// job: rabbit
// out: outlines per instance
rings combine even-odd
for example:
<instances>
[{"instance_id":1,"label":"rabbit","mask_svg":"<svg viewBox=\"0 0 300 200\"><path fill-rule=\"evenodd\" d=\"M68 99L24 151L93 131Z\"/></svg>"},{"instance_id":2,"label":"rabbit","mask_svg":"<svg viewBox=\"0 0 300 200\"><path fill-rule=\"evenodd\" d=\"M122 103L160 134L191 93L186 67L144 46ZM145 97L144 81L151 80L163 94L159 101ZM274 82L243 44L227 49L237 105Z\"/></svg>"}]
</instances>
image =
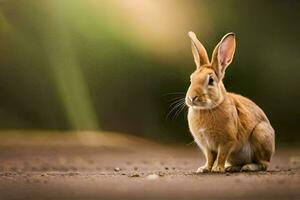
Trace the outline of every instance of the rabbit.
<instances>
[{"instance_id":1,"label":"rabbit","mask_svg":"<svg viewBox=\"0 0 300 200\"><path fill-rule=\"evenodd\" d=\"M262 109L249 99L240 95L232 93L226 91L223 82L225 71L228 66L232 62L236 46L235 34L231 32L225 35L217 45L213 52L211 61L210 62L205 48L197 38L194 32L189 32L188 34L191 40L192 52L196 66L196 70L190 75L190 85L186 93L185 102L188 108L188 114L187 118L190 131L195 141L202 151L206 159L205 165L198 168L197 173L214 172L265 171L268 167L275 150L275 132Z\"/></svg>"}]
</instances>

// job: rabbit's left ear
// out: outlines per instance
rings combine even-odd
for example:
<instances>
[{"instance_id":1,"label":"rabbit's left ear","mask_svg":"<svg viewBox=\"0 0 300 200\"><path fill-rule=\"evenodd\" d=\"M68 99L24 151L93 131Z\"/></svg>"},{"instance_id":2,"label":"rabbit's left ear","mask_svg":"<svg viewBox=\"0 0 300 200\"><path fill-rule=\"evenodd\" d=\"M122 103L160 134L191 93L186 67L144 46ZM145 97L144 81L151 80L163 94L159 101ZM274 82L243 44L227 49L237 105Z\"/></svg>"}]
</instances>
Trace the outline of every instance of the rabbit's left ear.
<instances>
[{"instance_id":1,"label":"rabbit's left ear","mask_svg":"<svg viewBox=\"0 0 300 200\"><path fill-rule=\"evenodd\" d=\"M205 64L209 64L209 60L206 49L204 47L201 43L197 38L195 34L195 33L190 31L188 34L191 40L191 42L192 52L194 57L194 61L198 69L200 66Z\"/></svg>"},{"instance_id":2,"label":"rabbit's left ear","mask_svg":"<svg viewBox=\"0 0 300 200\"><path fill-rule=\"evenodd\" d=\"M236 47L235 34L233 33L229 33L225 35L220 42L215 48L213 52L212 59L211 63L215 70L219 79L222 79L224 76L225 69L226 69L231 62L232 62Z\"/></svg>"}]
</instances>

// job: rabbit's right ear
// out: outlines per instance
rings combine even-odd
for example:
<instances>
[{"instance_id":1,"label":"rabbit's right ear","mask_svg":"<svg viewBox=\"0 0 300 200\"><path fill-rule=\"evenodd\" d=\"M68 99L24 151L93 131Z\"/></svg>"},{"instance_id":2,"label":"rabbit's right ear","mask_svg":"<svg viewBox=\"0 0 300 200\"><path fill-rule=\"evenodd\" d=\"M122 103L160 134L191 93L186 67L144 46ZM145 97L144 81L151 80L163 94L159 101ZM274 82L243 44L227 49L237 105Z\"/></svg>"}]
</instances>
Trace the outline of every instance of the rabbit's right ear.
<instances>
[{"instance_id":1,"label":"rabbit's right ear","mask_svg":"<svg viewBox=\"0 0 300 200\"><path fill-rule=\"evenodd\" d=\"M229 64L232 62L236 47L236 44L235 35L232 31L231 33L226 34L215 48L214 52L213 50L212 61L211 61L213 68L214 68L216 73L220 80L221 79L225 76L224 75L225 71Z\"/></svg>"},{"instance_id":2,"label":"rabbit's right ear","mask_svg":"<svg viewBox=\"0 0 300 200\"><path fill-rule=\"evenodd\" d=\"M188 34L191 39L191 43L192 51L194 57L194 61L198 69L201 65L208 64L209 64L209 59L206 50L199 40L197 38L194 32L189 32Z\"/></svg>"}]
</instances>

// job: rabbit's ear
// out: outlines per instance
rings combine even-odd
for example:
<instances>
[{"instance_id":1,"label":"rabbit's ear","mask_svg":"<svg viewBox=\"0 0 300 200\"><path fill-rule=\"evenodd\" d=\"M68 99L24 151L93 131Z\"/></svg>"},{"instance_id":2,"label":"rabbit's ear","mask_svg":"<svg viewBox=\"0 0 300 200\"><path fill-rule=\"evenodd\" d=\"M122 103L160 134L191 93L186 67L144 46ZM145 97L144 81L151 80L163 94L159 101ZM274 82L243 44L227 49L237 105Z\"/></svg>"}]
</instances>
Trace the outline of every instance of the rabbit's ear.
<instances>
[{"instance_id":1,"label":"rabbit's ear","mask_svg":"<svg viewBox=\"0 0 300 200\"><path fill-rule=\"evenodd\" d=\"M219 78L221 79L225 76L224 75L225 70L232 61L236 47L235 34L233 33L229 33L225 35L220 42L216 47L213 52L212 59L212 65L214 68Z\"/></svg>"},{"instance_id":2,"label":"rabbit's ear","mask_svg":"<svg viewBox=\"0 0 300 200\"><path fill-rule=\"evenodd\" d=\"M197 38L194 32L189 32L188 34L191 39L191 43L192 51L194 58L195 63L198 69L201 65L208 64L209 64L209 59L206 50L199 40Z\"/></svg>"}]
</instances>

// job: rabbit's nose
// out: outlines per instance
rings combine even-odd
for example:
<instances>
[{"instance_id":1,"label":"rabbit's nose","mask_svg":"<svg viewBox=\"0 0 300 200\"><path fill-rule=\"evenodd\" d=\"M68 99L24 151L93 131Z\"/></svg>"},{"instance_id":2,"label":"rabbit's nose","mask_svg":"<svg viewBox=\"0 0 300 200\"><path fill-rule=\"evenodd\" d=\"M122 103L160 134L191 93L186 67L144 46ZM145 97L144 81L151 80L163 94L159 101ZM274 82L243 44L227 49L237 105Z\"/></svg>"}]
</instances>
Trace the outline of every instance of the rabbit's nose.
<instances>
[{"instance_id":1,"label":"rabbit's nose","mask_svg":"<svg viewBox=\"0 0 300 200\"><path fill-rule=\"evenodd\" d=\"M198 100L199 97L197 96L190 97L192 96L189 97L189 98L192 103L193 103Z\"/></svg>"}]
</instances>

